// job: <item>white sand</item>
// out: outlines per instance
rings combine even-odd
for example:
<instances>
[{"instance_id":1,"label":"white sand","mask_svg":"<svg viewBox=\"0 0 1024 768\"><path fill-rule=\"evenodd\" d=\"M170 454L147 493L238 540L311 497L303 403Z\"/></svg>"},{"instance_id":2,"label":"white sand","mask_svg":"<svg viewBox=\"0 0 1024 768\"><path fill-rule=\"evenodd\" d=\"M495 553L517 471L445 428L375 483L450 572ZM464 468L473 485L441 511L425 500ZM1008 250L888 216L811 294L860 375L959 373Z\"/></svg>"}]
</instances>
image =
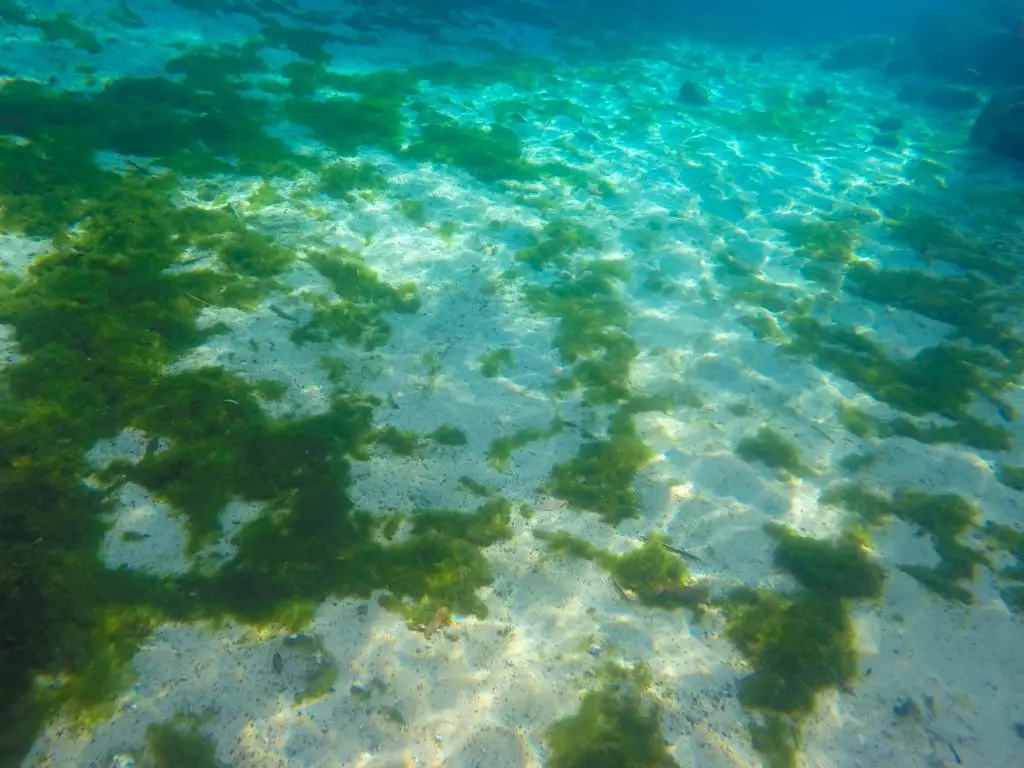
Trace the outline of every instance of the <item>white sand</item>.
<instances>
[{"instance_id":1,"label":"white sand","mask_svg":"<svg viewBox=\"0 0 1024 768\"><path fill-rule=\"evenodd\" d=\"M286 633L260 633L240 626L162 626L134 658L137 683L119 698L116 715L79 734L58 717L36 743L26 765L107 766L115 755L139 754L145 728L183 711L206 714L201 730L216 742L218 757L237 766L540 766L544 730L575 710L589 671L608 660L643 661L652 667L668 748L682 766L708 767L758 765L734 692L747 672L714 612L703 621L622 601L605 573L590 563L552 560L530 533L534 526L567 530L619 553L654 531L663 531L703 559L692 571L717 591L732 585L792 586L772 565L773 546L761 524L777 520L815 537L834 535L844 522L840 511L818 505L819 489L841 477L835 462L849 453L876 446L885 457L865 475L881 486L957 492L980 503L988 520L1020 521L1020 496L995 482L986 456L960 446L926 446L899 438L877 443L855 439L839 425L835 406L845 396L874 414L888 413L849 384L752 338L727 302L708 304L699 297L711 248L726 242L741 260L767 258L766 278L814 291L798 274L778 216L873 205L879 189L902 186L909 156L864 151L870 139L859 127L893 95L860 75L827 75L784 53L755 66L736 53L706 48L706 59L724 68L715 109L736 105L744 82L846 91L844 113L824 129L823 150L801 151L782 139L731 136L673 105L689 50L684 46L623 67L633 79L626 91L583 84L586 123L563 118L525 128L537 157L559 156L550 143L581 128L601 136L630 105L652 103L663 117L597 147L590 161L620 192L608 205L591 205L588 191L563 188L561 204L604 238L606 258L624 258L637 277L629 330L643 350L634 368L635 387L650 392L673 382L695 386L705 406L637 417L640 430L657 455L637 483L644 516L613 529L569 508L543 509L531 523L517 517L513 541L487 549L496 582L482 593L490 618L466 618L428 640L370 601L326 601L303 634L320 639L312 653L288 642ZM531 314L518 300L523 283L504 284L494 296L481 290L508 268L523 239L516 226L500 233L480 225L490 216L537 229L543 219L455 169L414 167L382 159L392 181L384 199L354 207L316 200L332 216L318 223L289 203L247 213L250 222L293 244L362 246L363 232L375 233L363 256L387 281L415 280L424 304L418 315L388 317L395 331L388 346L367 354L336 343L295 348L287 339L292 326L268 308L272 305L303 318L302 293L328 291L323 279L301 263L287 279L291 294L270 296L254 314L210 309L202 322L226 322L233 330L189 354L175 369L216 365L289 384L286 401L268 406L274 415L315 413L327 409L330 385L316 362L325 352L345 358L365 392L394 399L399 408L378 410L378 422L426 433L448 423L467 432L469 446L437 448L410 460L379 453L353 467L355 505L372 513L417 507L472 508L477 502L457 484L466 473L514 501L554 508L536 493L554 463L575 455L581 437L574 429L516 452L506 474L487 466L485 452L492 439L528 427L547 427L558 411L573 422L583 418L579 402L553 403L542 394L560 363L550 343L554 322ZM850 693L826 692L805 727L800 766L930 766L954 764L951 742L965 765L1001 768L1024 764L1024 745L1011 728L1024 718L1024 666L1019 661L1023 625L999 601L991 575L981 571L970 609L941 601L896 567L905 562L934 563L934 548L906 525L894 523L872 543L891 578L881 601L854 606L863 674ZM141 488L125 486L103 550L109 564L172 573L188 568L182 522ZM104 52L112 74L132 61L131 74L158 73L172 41L237 42L256 29L246 16L234 25L154 4L135 9L177 30L154 43L152 28L118 33L123 56ZM876 338L905 355L936 342L949 328L908 313L886 313L853 297L844 297L829 310L837 318L871 327ZM793 438L819 476L788 481L733 456L735 443L766 423ZM454 218L461 226L451 245L400 217L392 205L402 195L424 197L431 223ZM369 68L414 63L417 40L405 33L365 52ZM340 667L334 692L299 706L293 698L325 658ZM260 511L258 505L233 504L224 512L226 537L203 556L229 558L231 534ZM495 380L480 376L477 358L496 346L512 346L516 366ZM645 264L658 264L680 291L671 300L639 289ZM94 450L94 461L143 455L145 436L129 435ZM891 710L900 698L935 701L923 724L900 721ZM948 128L939 115L910 118L905 132L924 143ZM0 245L4 265L19 265L39 246L7 237ZM488 121L487 99L510 96L507 86L458 95ZM48 73L37 46L23 44L11 67ZM522 29L503 25L494 34L521 43L530 39ZM431 379L422 358L433 353L442 373ZM734 416L727 405L749 403L752 416ZM226 183L237 195L253 190L251 182ZM352 695L353 685L372 692L365 704ZM271 670L274 651L282 654L282 673ZM0 338L2 358L16 353ZM885 246L867 241L864 256Z\"/></svg>"}]
</instances>

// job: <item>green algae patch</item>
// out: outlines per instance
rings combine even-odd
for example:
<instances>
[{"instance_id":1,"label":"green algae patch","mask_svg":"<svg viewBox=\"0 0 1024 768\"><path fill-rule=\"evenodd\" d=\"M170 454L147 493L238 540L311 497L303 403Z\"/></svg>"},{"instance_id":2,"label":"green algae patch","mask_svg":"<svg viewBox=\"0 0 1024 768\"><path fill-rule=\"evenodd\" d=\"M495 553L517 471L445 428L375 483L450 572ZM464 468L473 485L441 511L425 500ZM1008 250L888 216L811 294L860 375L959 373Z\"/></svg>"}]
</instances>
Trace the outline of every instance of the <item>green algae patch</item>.
<instances>
[{"instance_id":1,"label":"green algae patch","mask_svg":"<svg viewBox=\"0 0 1024 768\"><path fill-rule=\"evenodd\" d=\"M842 265L852 262L856 256L855 251L860 239L856 221L831 219L807 219L802 217L796 221L786 222L783 227L798 255L819 262Z\"/></svg>"},{"instance_id":2,"label":"green algae patch","mask_svg":"<svg viewBox=\"0 0 1024 768\"><path fill-rule=\"evenodd\" d=\"M523 157L520 139L512 129L496 124L481 128L461 124L456 120L430 110L420 110L420 135L410 143L404 153L414 160L421 162L435 162L459 167L480 181L488 183L504 180L530 181L540 178L540 170Z\"/></svg>"},{"instance_id":3,"label":"green algae patch","mask_svg":"<svg viewBox=\"0 0 1024 768\"><path fill-rule=\"evenodd\" d=\"M291 334L292 341L298 345L343 339L350 344L372 349L384 345L390 337L391 327L384 313L411 314L417 312L420 306L415 284L409 283L393 286L386 283L356 254L341 248L336 248L329 251L314 251L306 254L306 261L327 279L333 289L334 297L307 294L305 298L312 311L311 318L294 329Z\"/></svg>"},{"instance_id":4,"label":"green algae patch","mask_svg":"<svg viewBox=\"0 0 1024 768\"><path fill-rule=\"evenodd\" d=\"M736 448L736 454L747 463L761 463L775 470L783 470L793 475L804 476L813 472L803 465L800 452L796 445L771 428L765 427L760 429L756 435L742 438Z\"/></svg>"},{"instance_id":5,"label":"green algae patch","mask_svg":"<svg viewBox=\"0 0 1024 768\"><path fill-rule=\"evenodd\" d=\"M447 425L442 425L427 436L437 444L451 447L462 446L468 443L467 435L460 429Z\"/></svg>"},{"instance_id":6,"label":"green algae patch","mask_svg":"<svg viewBox=\"0 0 1024 768\"><path fill-rule=\"evenodd\" d=\"M777 543L774 563L787 571L806 589L823 597L856 599L879 597L886 582L885 569L868 554L866 536L850 530L834 540L822 540L801 536L783 526L770 523L765 529Z\"/></svg>"},{"instance_id":7,"label":"green algae patch","mask_svg":"<svg viewBox=\"0 0 1024 768\"><path fill-rule=\"evenodd\" d=\"M699 612L708 599L709 593L706 587L693 584L688 570L683 560L666 548L667 539L663 535L651 534L641 547L617 558L611 566L610 571L620 587L632 591L642 603L663 608L687 607Z\"/></svg>"},{"instance_id":8,"label":"green algae patch","mask_svg":"<svg viewBox=\"0 0 1024 768\"><path fill-rule=\"evenodd\" d=\"M949 425L924 424L904 418L881 423L877 428L880 434L900 434L926 442L962 442L984 448L1006 449L1011 441L1007 427L987 423L969 414L969 408L976 395L986 399L1002 411L1005 417L1012 417L1012 411L999 393L1012 382L1013 372L988 349L947 343L923 349L911 358L899 358L890 354L868 334L857 330L828 326L810 317L794 317L786 326L792 340L782 348L787 353L811 358L820 368L830 371L856 384L873 397L913 416L938 415L956 423Z\"/></svg>"},{"instance_id":9,"label":"green algae patch","mask_svg":"<svg viewBox=\"0 0 1024 768\"><path fill-rule=\"evenodd\" d=\"M383 191L387 184L387 176L372 163L364 161L360 162L341 160L326 166L320 170L318 182L315 187L315 191L335 199L351 202L357 199L359 195L370 195Z\"/></svg>"},{"instance_id":10,"label":"green algae patch","mask_svg":"<svg viewBox=\"0 0 1024 768\"><path fill-rule=\"evenodd\" d=\"M585 442L575 457L554 467L544 490L578 508L596 513L607 523L614 525L628 518L636 517L640 512L633 484L640 470L652 457L651 451L637 433L631 413L621 411L613 416L609 425L607 438Z\"/></svg>"},{"instance_id":11,"label":"green algae patch","mask_svg":"<svg viewBox=\"0 0 1024 768\"><path fill-rule=\"evenodd\" d=\"M739 702L753 716L749 726L754 747L764 755L769 766L794 767L796 753L800 747L801 720L812 712L817 693L830 688L846 688L856 676L857 664L853 629L844 601L821 596L811 591L785 596L770 591L741 588L731 592L720 602L728 621L726 635L752 666L754 672L739 683Z\"/></svg>"},{"instance_id":12,"label":"green algae patch","mask_svg":"<svg viewBox=\"0 0 1024 768\"><path fill-rule=\"evenodd\" d=\"M666 750L666 742L661 730L661 705L649 691L651 683L649 670L645 667L627 668L609 664L598 675L599 687L585 692L577 713L553 724L544 736L548 748L547 765L551 768L679 768Z\"/></svg>"},{"instance_id":13,"label":"green algae patch","mask_svg":"<svg viewBox=\"0 0 1024 768\"><path fill-rule=\"evenodd\" d=\"M667 538L660 534L651 534L642 545L625 554L617 556L590 543L583 539L561 531L534 530L534 536L543 542L550 553L560 557L573 557L594 562L610 574L619 590L634 597L645 605L667 609L686 607L699 614L703 612L711 593L705 586L694 583L683 560L668 548Z\"/></svg>"},{"instance_id":14,"label":"green algae patch","mask_svg":"<svg viewBox=\"0 0 1024 768\"><path fill-rule=\"evenodd\" d=\"M531 233L531 243L515 252L516 261L527 264L535 270L541 270L554 267L563 268L569 265L571 255L585 248L599 248L601 243L598 237L581 225L562 218L556 218L547 222L539 235Z\"/></svg>"},{"instance_id":15,"label":"green algae patch","mask_svg":"<svg viewBox=\"0 0 1024 768\"><path fill-rule=\"evenodd\" d=\"M1005 463L1000 465L996 473L996 477L1000 483L1014 490L1020 491L1024 491L1024 467L1011 465Z\"/></svg>"},{"instance_id":16,"label":"green algae patch","mask_svg":"<svg viewBox=\"0 0 1024 768\"><path fill-rule=\"evenodd\" d=\"M514 360L512 350L508 348L497 348L484 353L479 359L481 374L488 378L494 378L500 375L503 368L510 369L514 367Z\"/></svg>"},{"instance_id":17,"label":"green algae patch","mask_svg":"<svg viewBox=\"0 0 1024 768\"><path fill-rule=\"evenodd\" d=\"M550 427L545 429L539 428L523 428L510 435L496 438L491 443L488 449L488 460L491 466L502 472L507 472L513 452L522 449L531 443L546 440L560 433L565 426L560 419L556 418Z\"/></svg>"},{"instance_id":18,"label":"green algae patch","mask_svg":"<svg viewBox=\"0 0 1024 768\"><path fill-rule=\"evenodd\" d=\"M529 286L526 291L526 302L531 311L559 319L554 344L562 360L572 370L559 377L554 386L556 393L568 392L583 389L584 400L591 405L618 404L631 398L630 379L631 367L639 352L637 344L628 333L629 313L620 296L618 284L628 278L628 272L621 262L595 260L580 262L564 273L560 281L549 287Z\"/></svg>"},{"instance_id":19,"label":"green algae patch","mask_svg":"<svg viewBox=\"0 0 1024 768\"><path fill-rule=\"evenodd\" d=\"M1007 555L1014 561L998 570L1000 581L1000 595L1008 607L1015 612L1024 614L1024 533L1015 527L988 521L984 527L990 551Z\"/></svg>"},{"instance_id":20,"label":"green algae patch","mask_svg":"<svg viewBox=\"0 0 1024 768\"><path fill-rule=\"evenodd\" d=\"M823 493L821 498L822 504L841 505L858 515L869 525L882 525L893 516L917 526L921 534L930 536L940 560L938 566L902 565L901 570L916 579L926 588L947 599L966 604L973 602L973 596L968 586L974 579L976 567L991 565L985 554L964 544L961 540L964 534L975 526L979 513L977 507L956 494L940 494L934 495L911 489L902 489L895 492L891 498L857 484L850 483L834 486Z\"/></svg>"},{"instance_id":21,"label":"green algae patch","mask_svg":"<svg viewBox=\"0 0 1024 768\"><path fill-rule=\"evenodd\" d=\"M166 721L147 727L145 734L146 754L154 768L178 768L185 765L197 768L227 768L229 764L216 760L216 749L214 741L201 733L202 718L194 715L179 715Z\"/></svg>"}]
</instances>

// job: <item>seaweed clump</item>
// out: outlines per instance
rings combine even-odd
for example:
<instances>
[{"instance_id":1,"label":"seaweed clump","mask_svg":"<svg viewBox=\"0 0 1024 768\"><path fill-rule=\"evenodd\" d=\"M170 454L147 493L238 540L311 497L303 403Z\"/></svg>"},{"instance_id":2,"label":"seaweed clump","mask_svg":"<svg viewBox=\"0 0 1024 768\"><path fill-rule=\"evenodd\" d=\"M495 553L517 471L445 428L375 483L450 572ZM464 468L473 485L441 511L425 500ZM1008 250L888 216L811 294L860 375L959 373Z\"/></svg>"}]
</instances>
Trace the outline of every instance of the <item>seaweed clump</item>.
<instances>
[{"instance_id":1,"label":"seaweed clump","mask_svg":"<svg viewBox=\"0 0 1024 768\"><path fill-rule=\"evenodd\" d=\"M739 701L755 717L749 725L754 747L763 754L772 768L792 768L800 743L800 721L812 711L816 694L825 688L847 686L856 675L857 663L853 630L844 601L806 591L789 597L766 590L743 588L733 591L723 599L723 608L727 617L727 636L753 667L753 673L740 682Z\"/></svg>"},{"instance_id":2,"label":"seaweed clump","mask_svg":"<svg viewBox=\"0 0 1024 768\"><path fill-rule=\"evenodd\" d=\"M882 525L893 516L917 526L921 535L929 535L940 558L939 564L933 567L911 564L900 565L900 569L920 582L923 586L945 598L966 604L973 602L973 595L966 585L973 580L976 567L990 565L985 554L963 543L960 538L977 523L978 510L975 506L956 494L941 494L933 495L911 489L899 489L890 498L859 485L851 483L832 487L821 496L822 503L844 506L859 516L869 525Z\"/></svg>"},{"instance_id":3,"label":"seaweed clump","mask_svg":"<svg viewBox=\"0 0 1024 768\"><path fill-rule=\"evenodd\" d=\"M651 678L649 669L641 665L631 669L609 664L599 673L600 687L585 693L577 713L552 724L546 735L549 768L678 768L678 763L668 754L661 730L661 706L650 692Z\"/></svg>"},{"instance_id":4,"label":"seaweed clump","mask_svg":"<svg viewBox=\"0 0 1024 768\"><path fill-rule=\"evenodd\" d=\"M798 476L810 474L810 470L802 464L800 452L796 446L775 430L763 426L756 435L743 438L737 445L736 452L738 456L749 463L760 462L773 469L782 470Z\"/></svg>"},{"instance_id":5,"label":"seaweed clump","mask_svg":"<svg viewBox=\"0 0 1024 768\"><path fill-rule=\"evenodd\" d=\"M575 457L554 467L546 486L548 492L579 508L597 513L606 523L615 524L639 514L636 493L632 486L639 471L651 458L651 451L637 434L632 415L623 410L612 417L607 438L584 443Z\"/></svg>"}]
</instances>

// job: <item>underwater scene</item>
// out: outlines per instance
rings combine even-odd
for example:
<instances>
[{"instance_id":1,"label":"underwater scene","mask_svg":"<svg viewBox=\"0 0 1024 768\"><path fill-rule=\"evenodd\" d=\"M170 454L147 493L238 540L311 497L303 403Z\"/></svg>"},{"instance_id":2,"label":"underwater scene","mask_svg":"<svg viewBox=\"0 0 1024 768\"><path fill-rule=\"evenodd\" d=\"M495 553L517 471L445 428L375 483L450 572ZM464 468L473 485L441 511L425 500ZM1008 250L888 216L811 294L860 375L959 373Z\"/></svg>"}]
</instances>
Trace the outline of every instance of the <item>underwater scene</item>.
<instances>
[{"instance_id":1,"label":"underwater scene","mask_svg":"<svg viewBox=\"0 0 1024 768\"><path fill-rule=\"evenodd\" d=\"M0 1L0 766L128 768L278 767L635 768L1024 767L1024 3L1017 0L828 4L806 0L638 0L626 5L580 0L90 0Z\"/></svg>"}]
</instances>

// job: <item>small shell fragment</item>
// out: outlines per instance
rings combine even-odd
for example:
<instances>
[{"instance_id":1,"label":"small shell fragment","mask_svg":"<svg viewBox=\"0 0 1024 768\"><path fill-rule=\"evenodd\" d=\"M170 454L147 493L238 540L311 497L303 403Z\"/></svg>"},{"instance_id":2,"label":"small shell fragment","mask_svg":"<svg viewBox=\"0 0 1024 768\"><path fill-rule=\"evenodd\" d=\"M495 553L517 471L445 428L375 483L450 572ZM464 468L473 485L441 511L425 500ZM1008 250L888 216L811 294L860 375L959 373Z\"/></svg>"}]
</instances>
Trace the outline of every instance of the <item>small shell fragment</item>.
<instances>
[{"instance_id":1,"label":"small shell fragment","mask_svg":"<svg viewBox=\"0 0 1024 768\"><path fill-rule=\"evenodd\" d=\"M544 512L550 512L561 508L566 505L566 501L559 498L549 496L541 497L536 506L539 511Z\"/></svg>"}]
</instances>

